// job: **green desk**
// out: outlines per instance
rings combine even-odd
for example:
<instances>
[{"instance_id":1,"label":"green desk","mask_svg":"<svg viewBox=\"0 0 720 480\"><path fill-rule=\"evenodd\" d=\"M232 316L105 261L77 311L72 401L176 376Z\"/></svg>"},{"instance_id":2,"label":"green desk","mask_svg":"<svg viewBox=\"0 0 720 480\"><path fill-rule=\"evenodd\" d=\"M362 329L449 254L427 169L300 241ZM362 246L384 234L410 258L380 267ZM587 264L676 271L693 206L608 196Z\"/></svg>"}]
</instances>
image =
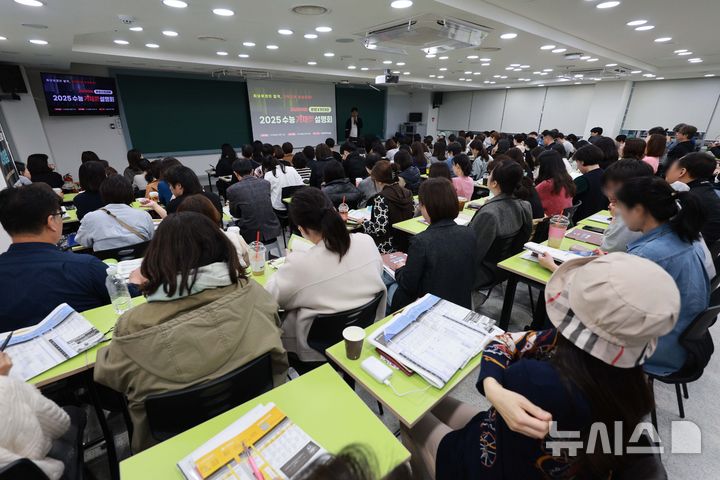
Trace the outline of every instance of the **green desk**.
<instances>
[{"instance_id":1,"label":"green desk","mask_svg":"<svg viewBox=\"0 0 720 480\"><path fill-rule=\"evenodd\" d=\"M78 222L77 210L75 209L66 210L67 218L63 218L63 224L67 224L71 223Z\"/></svg>"},{"instance_id":2,"label":"green desk","mask_svg":"<svg viewBox=\"0 0 720 480\"><path fill-rule=\"evenodd\" d=\"M393 228L412 235L416 235L423 232L428 228L428 224L424 223L422 215L405 221L396 223L392 225ZM466 208L458 215L472 219L477 211L476 209ZM477 199L469 203L482 205L487 199Z\"/></svg>"},{"instance_id":3,"label":"green desk","mask_svg":"<svg viewBox=\"0 0 720 480\"><path fill-rule=\"evenodd\" d=\"M75 197L79 194L77 193L67 193L63 195L63 200L61 201L65 204L69 204L73 202Z\"/></svg>"},{"instance_id":4,"label":"green desk","mask_svg":"<svg viewBox=\"0 0 720 480\"><path fill-rule=\"evenodd\" d=\"M340 342L326 350L327 356L387 408L406 426L412 427L428 412L456 387L459 383L479 367L482 355L478 356L468 363L465 368L456 373L443 389L438 389L432 386L423 392L414 393L401 397L395 394L390 387L379 383L360 368L360 363L370 356L380 358L375 349L367 340L370 334L389 321L393 316L391 315L367 328L367 333L360 358L356 360L349 360L346 355L344 343ZM409 377L398 370L393 370L392 385L401 393L422 389L430 385L416 373Z\"/></svg>"},{"instance_id":5,"label":"green desk","mask_svg":"<svg viewBox=\"0 0 720 480\"><path fill-rule=\"evenodd\" d=\"M608 227L608 224L591 220L589 220L589 216L588 218L582 220L578 222L578 225L587 225L605 229ZM605 210L603 211L598 212L598 214L603 215L609 217L611 216L609 211Z\"/></svg>"},{"instance_id":6,"label":"green desk","mask_svg":"<svg viewBox=\"0 0 720 480\"><path fill-rule=\"evenodd\" d=\"M381 477L409 459L410 454L394 436L330 366L326 364L300 377L149 449L120 462L120 474L123 479L148 479L159 480L184 478L175 464L258 404L273 402L296 423L329 452L336 453L351 444L360 443L370 448L377 457Z\"/></svg>"}]
</instances>

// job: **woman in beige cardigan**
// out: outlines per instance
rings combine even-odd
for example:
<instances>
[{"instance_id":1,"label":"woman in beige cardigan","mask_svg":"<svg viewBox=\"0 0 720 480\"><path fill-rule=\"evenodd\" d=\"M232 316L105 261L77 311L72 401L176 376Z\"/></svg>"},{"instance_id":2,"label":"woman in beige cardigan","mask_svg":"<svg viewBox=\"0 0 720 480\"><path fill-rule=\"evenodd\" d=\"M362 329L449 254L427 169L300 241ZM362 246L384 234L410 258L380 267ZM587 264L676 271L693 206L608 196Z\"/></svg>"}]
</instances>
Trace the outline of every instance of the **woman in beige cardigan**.
<instances>
[{"instance_id":1,"label":"woman in beige cardigan","mask_svg":"<svg viewBox=\"0 0 720 480\"><path fill-rule=\"evenodd\" d=\"M294 352L302 362L324 361L326 357L308 346L307 338L312 322L317 315L336 313L356 308L368 303L380 292L387 292L382 279L383 264L373 239L365 234L349 234L343 221L325 195L318 189L310 187L296 193L290 206L289 215L304 237L315 245L307 251L289 253L285 262L266 284L266 288L286 312L283 323L283 343L288 352ZM377 309L376 320L384 317L385 299Z\"/></svg>"}]
</instances>

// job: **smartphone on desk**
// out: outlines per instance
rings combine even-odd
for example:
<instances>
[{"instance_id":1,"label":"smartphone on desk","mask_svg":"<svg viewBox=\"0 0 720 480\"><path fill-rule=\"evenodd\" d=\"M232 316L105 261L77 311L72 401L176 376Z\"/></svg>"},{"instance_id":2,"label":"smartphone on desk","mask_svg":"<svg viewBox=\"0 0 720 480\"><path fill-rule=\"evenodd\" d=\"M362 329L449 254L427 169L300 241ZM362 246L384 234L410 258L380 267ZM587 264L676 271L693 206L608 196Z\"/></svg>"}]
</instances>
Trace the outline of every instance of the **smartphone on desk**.
<instances>
[{"instance_id":1,"label":"smartphone on desk","mask_svg":"<svg viewBox=\"0 0 720 480\"><path fill-rule=\"evenodd\" d=\"M587 225L585 225L581 228L583 229L592 232L600 234L604 234L605 231L606 230L598 227Z\"/></svg>"}]
</instances>

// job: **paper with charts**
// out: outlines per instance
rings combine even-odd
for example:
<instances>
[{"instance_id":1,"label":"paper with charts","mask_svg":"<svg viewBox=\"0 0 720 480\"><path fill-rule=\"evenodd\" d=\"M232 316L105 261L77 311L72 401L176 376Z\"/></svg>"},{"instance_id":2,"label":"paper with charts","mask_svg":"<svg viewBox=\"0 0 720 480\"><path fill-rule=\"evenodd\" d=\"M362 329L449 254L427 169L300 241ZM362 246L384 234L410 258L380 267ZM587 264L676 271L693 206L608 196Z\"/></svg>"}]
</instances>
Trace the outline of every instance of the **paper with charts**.
<instances>
[{"instance_id":1,"label":"paper with charts","mask_svg":"<svg viewBox=\"0 0 720 480\"><path fill-rule=\"evenodd\" d=\"M291 480L300 477L305 468L327 452L303 430L291 420L273 403L258 405L176 464L187 480L255 480L246 449L248 449L256 466L266 479L274 479Z\"/></svg>"},{"instance_id":2,"label":"paper with charts","mask_svg":"<svg viewBox=\"0 0 720 480\"><path fill-rule=\"evenodd\" d=\"M465 367L471 360L477 356L494 337L504 332L496 326L494 320L430 294L428 294L409 306L401 313L371 335L370 343L420 375L434 387L442 388L448 383L455 373Z\"/></svg>"},{"instance_id":3,"label":"paper with charts","mask_svg":"<svg viewBox=\"0 0 720 480\"><path fill-rule=\"evenodd\" d=\"M13 335L5 352L12 358L13 367L9 374L25 381L34 377L89 349L105 340L104 334L99 331L86 319L67 304L63 303L52 311L45 319L35 326L14 331ZM0 334L1 339L5 339L9 332Z\"/></svg>"}]
</instances>

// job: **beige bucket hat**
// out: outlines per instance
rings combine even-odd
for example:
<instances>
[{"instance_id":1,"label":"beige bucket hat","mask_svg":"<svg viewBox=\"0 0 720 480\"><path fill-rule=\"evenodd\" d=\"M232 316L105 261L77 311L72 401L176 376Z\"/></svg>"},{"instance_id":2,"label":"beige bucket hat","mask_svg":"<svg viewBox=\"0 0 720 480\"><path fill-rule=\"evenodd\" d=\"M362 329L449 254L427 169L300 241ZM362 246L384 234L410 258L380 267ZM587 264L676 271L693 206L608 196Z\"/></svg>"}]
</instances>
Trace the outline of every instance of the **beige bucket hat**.
<instances>
[{"instance_id":1,"label":"beige bucket hat","mask_svg":"<svg viewBox=\"0 0 720 480\"><path fill-rule=\"evenodd\" d=\"M680 295L673 278L658 265L646 259L624 253L612 253L601 257L581 258L564 262L553 275L546 286L545 297L548 317L561 334L579 348L610 365L622 368L631 368L642 364L655 350L658 338L670 332L677 321L680 307Z\"/></svg>"}]
</instances>

